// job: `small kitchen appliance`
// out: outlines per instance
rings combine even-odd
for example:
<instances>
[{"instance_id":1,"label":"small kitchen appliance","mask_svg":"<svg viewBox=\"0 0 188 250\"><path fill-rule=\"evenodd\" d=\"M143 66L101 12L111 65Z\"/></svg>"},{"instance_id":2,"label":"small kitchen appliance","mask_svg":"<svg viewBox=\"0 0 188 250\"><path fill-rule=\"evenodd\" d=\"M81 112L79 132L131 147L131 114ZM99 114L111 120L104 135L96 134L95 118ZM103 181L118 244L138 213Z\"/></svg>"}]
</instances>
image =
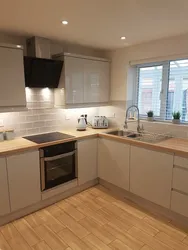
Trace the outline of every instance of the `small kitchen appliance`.
<instances>
[{"instance_id":1,"label":"small kitchen appliance","mask_svg":"<svg viewBox=\"0 0 188 250\"><path fill-rule=\"evenodd\" d=\"M58 132L51 132L53 133L48 133L40 134L36 135L28 136L23 137L23 138L36 143L39 144L50 142L61 140L72 138L73 138L75 137L67 134L66 134Z\"/></svg>"},{"instance_id":2,"label":"small kitchen appliance","mask_svg":"<svg viewBox=\"0 0 188 250\"><path fill-rule=\"evenodd\" d=\"M62 184L68 182L77 178L76 176L77 162L77 145L76 141L70 141L72 142L67 142L50 146L44 147L39 150L40 154L40 159L41 181L41 189L42 191L50 189Z\"/></svg>"},{"instance_id":3,"label":"small kitchen appliance","mask_svg":"<svg viewBox=\"0 0 188 250\"><path fill-rule=\"evenodd\" d=\"M43 144L49 142L59 141L59 143L40 148L39 150L40 156L40 161L41 183L41 190L44 191L75 179L77 177L76 173L77 169L77 143L75 139L74 141L74 136L70 136L70 135L58 132L51 132L53 133L48 133L29 136L23 137L28 140L29 140L38 144ZM62 141L70 138L72 138L72 140L68 142L64 142Z\"/></svg>"},{"instance_id":4,"label":"small kitchen appliance","mask_svg":"<svg viewBox=\"0 0 188 250\"><path fill-rule=\"evenodd\" d=\"M85 117L83 117L81 116L78 120L77 130L79 131L83 131L86 130L86 126L87 126Z\"/></svg>"},{"instance_id":5,"label":"small kitchen appliance","mask_svg":"<svg viewBox=\"0 0 188 250\"><path fill-rule=\"evenodd\" d=\"M92 128L97 128L95 129L99 128L98 129L104 128L108 128L108 119L104 116L95 116L92 121Z\"/></svg>"}]
</instances>

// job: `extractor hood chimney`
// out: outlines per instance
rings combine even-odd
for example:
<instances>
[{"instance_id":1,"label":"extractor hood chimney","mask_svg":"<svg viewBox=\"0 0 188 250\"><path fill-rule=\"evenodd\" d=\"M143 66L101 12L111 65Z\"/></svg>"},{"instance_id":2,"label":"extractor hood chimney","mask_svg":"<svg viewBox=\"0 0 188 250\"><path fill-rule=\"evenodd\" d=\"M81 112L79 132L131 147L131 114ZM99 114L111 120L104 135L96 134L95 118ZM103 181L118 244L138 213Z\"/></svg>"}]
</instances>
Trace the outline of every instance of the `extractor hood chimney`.
<instances>
[{"instance_id":1,"label":"extractor hood chimney","mask_svg":"<svg viewBox=\"0 0 188 250\"><path fill-rule=\"evenodd\" d=\"M33 37L26 40L27 47L27 56L32 57L47 59L51 59L50 40L45 38L39 37Z\"/></svg>"}]
</instances>

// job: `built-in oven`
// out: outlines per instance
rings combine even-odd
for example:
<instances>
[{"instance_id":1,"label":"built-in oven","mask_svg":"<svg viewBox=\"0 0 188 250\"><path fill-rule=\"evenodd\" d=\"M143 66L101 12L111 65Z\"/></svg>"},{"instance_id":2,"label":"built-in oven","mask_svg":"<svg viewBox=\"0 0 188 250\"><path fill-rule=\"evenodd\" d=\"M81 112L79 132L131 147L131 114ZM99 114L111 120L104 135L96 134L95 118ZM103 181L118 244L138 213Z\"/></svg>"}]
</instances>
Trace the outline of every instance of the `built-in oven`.
<instances>
[{"instance_id":1,"label":"built-in oven","mask_svg":"<svg viewBox=\"0 0 188 250\"><path fill-rule=\"evenodd\" d=\"M41 179L41 190L43 191L54 187L74 179L76 178L77 149L77 145L76 141L70 141L72 142L68 142L54 145L46 147L40 149L40 157Z\"/></svg>"}]
</instances>

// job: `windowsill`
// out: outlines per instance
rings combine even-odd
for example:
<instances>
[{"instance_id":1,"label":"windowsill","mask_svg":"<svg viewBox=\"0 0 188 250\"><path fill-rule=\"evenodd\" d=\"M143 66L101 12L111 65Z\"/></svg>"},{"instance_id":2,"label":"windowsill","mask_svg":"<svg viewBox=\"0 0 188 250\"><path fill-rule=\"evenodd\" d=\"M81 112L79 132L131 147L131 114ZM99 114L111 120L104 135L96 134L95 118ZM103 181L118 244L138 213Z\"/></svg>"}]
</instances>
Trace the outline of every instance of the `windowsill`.
<instances>
[{"instance_id":1,"label":"windowsill","mask_svg":"<svg viewBox=\"0 0 188 250\"><path fill-rule=\"evenodd\" d=\"M140 121L149 123L153 124L151 123L160 124L165 124L163 125L167 124L165 125L180 126L188 126L188 122L180 122L180 124L175 124L171 122L173 121L167 120L158 120L148 121L147 119L141 118Z\"/></svg>"}]
</instances>

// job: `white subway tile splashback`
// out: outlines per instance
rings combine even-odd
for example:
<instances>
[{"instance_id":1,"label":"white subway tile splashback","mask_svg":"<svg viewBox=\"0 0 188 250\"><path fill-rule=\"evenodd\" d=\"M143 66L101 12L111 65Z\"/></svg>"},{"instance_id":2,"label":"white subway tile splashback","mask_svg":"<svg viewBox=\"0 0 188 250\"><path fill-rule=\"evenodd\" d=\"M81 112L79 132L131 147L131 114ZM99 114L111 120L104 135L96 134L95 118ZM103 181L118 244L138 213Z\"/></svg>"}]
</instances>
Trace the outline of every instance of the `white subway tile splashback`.
<instances>
[{"instance_id":1,"label":"white subway tile splashback","mask_svg":"<svg viewBox=\"0 0 188 250\"><path fill-rule=\"evenodd\" d=\"M5 129L6 128L11 128L15 129L16 136L22 136L35 134L56 131L60 131L64 129L70 129L68 128L76 129L78 117L82 114L88 114L88 120L91 121L92 117L98 114L98 108L85 108L65 109L67 110L61 109L57 109L53 107L54 103L54 99L53 90L45 88L46 89L34 89L26 88L26 95L28 111L7 113L0 113L0 119L3 119ZM66 115L70 117L70 120L66 120Z\"/></svg>"}]
</instances>

